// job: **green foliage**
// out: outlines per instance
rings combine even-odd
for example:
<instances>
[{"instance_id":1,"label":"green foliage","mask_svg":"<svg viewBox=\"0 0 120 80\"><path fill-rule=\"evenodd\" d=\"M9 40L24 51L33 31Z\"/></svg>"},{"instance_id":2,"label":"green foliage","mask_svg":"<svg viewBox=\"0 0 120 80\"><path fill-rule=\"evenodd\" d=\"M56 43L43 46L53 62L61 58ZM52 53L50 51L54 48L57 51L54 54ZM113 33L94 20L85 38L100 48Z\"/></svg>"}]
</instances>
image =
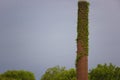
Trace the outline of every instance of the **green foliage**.
<instances>
[{"instance_id":1,"label":"green foliage","mask_svg":"<svg viewBox=\"0 0 120 80\"><path fill-rule=\"evenodd\" d=\"M65 67L62 67L56 66L52 68L48 68L45 73L42 77L41 80L76 80L76 73L75 69L72 69L66 70Z\"/></svg>"},{"instance_id":2,"label":"green foliage","mask_svg":"<svg viewBox=\"0 0 120 80\"><path fill-rule=\"evenodd\" d=\"M116 67L116 66L110 63L109 65L105 64L101 65L103 64L98 64L97 67L94 68L89 71L88 76L88 80L120 80L120 67ZM56 66L52 68L48 68L45 73L40 80L77 80L76 77L76 70L73 68L72 68L68 70L65 69L65 67L62 67Z\"/></svg>"},{"instance_id":3,"label":"green foliage","mask_svg":"<svg viewBox=\"0 0 120 80\"><path fill-rule=\"evenodd\" d=\"M82 56L83 56L82 52L78 54L77 54L76 58L76 62L75 64L77 67L77 63Z\"/></svg>"},{"instance_id":4,"label":"green foliage","mask_svg":"<svg viewBox=\"0 0 120 80\"><path fill-rule=\"evenodd\" d=\"M83 50L79 51L77 51L77 57L76 61L78 61L81 57L86 56L88 56L88 34L89 36L88 27L88 17L89 7L89 3L85 1L81 1L79 2L78 3L78 15L77 30L77 44L79 42L80 43ZM77 65L77 62L76 63Z\"/></svg>"},{"instance_id":5,"label":"green foliage","mask_svg":"<svg viewBox=\"0 0 120 80\"><path fill-rule=\"evenodd\" d=\"M17 80L35 80L34 74L28 71L18 70L20 71L14 70L10 70L12 71L6 71L5 73L1 74L1 78L3 79L0 79L0 80L4 79L2 80L9 80L7 79L11 80L9 79L14 80L12 79Z\"/></svg>"},{"instance_id":6,"label":"green foliage","mask_svg":"<svg viewBox=\"0 0 120 80\"><path fill-rule=\"evenodd\" d=\"M115 66L111 64L107 65L107 64L102 65L100 63L96 68L92 69L89 73L90 77L90 80L120 80L120 68Z\"/></svg>"},{"instance_id":7,"label":"green foliage","mask_svg":"<svg viewBox=\"0 0 120 80\"><path fill-rule=\"evenodd\" d=\"M19 80L21 79L17 79L4 77L0 75L0 80Z\"/></svg>"}]
</instances>

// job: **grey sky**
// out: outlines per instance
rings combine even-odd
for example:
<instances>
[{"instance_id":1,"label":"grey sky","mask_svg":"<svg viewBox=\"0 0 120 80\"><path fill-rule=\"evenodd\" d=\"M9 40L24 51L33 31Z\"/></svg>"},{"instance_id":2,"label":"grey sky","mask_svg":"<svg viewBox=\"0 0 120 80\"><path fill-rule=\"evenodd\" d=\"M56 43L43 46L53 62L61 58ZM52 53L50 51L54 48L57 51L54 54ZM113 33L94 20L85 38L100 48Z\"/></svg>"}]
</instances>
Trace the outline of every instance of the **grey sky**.
<instances>
[{"instance_id":1,"label":"grey sky","mask_svg":"<svg viewBox=\"0 0 120 80\"><path fill-rule=\"evenodd\" d=\"M77 0L22 0L0 0L0 72L3 72L10 69L21 69L28 70L34 72L37 79L38 80L40 76L44 73L47 68L52 67L58 65L62 66L66 66L68 68L74 67L75 58L76 54L76 43L75 38L76 40L77 12ZM120 1L118 0L90 0L89 26L89 33L90 31L89 40L89 69L96 66L97 64L102 63L107 63L111 62L116 65L120 65L119 61L120 51L120 36L119 38L120 31L119 33L120 27L120 9L119 11L120 5Z\"/></svg>"}]
</instances>

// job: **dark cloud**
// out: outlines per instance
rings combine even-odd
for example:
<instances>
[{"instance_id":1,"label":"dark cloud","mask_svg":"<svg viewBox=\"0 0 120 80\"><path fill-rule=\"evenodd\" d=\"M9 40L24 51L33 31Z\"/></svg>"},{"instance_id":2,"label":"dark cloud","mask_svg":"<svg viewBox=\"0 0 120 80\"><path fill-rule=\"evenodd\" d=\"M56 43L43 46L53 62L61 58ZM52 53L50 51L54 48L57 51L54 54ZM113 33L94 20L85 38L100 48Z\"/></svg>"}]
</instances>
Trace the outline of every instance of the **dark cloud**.
<instances>
[{"instance_id":1,"label":"dark cloud","mask_svg":"<svg viewBox=\"0 0 120 80\"><path fill-rule=\"evenodd\" d=\"M37 78L37 80L39 80L39 78L44 72L47 68L52 67L56 65L65 66L68 68L74 67L75 58L76 54L76 45L75 38L76 40L77 12L77 1L71 0L58 0L60 1L52 0L9 0L1 0L0 3L0 13L0 65L0 72L3 72L9 69L23 69L28 70L34 72ZM119 57L119 51L120 53L119 46L120 48L119 40L120 42L119 32L120 26L119 28L120 22L119 24L120 18L120 10L119 12L120 3L116 0L90 0L89 29L90 33L89 38L90 49L89 54L89 68L91 68L95 66L100 63L112 62L113 64L120 65L119 61L118 63Z\"/></svg>"}]
</instances>

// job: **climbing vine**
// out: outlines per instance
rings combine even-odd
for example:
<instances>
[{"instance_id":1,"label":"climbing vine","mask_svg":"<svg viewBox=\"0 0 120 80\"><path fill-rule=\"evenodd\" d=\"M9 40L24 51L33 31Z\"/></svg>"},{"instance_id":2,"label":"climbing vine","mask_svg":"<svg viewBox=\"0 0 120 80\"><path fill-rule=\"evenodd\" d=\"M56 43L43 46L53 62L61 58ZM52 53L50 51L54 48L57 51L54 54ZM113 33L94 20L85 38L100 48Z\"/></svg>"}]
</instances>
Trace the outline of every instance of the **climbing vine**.
<instances>
[{"instance_id":1,"label":"climbing vine","mask_svg":"<svg viewBox=\"0 0 120 80\"><path fill-rule=\"evenodd\" d=\"M85 1L79 1L78 4L78 15L77 30L77 39L76 40L78 45L78 41L80 43L82 48L84 49L80 51L77 51L76 64L80 58L84 56L88 56L88 34L89 36L88 27L88 17L89 7L89 3Z\"/></svg>"}]
</instances>

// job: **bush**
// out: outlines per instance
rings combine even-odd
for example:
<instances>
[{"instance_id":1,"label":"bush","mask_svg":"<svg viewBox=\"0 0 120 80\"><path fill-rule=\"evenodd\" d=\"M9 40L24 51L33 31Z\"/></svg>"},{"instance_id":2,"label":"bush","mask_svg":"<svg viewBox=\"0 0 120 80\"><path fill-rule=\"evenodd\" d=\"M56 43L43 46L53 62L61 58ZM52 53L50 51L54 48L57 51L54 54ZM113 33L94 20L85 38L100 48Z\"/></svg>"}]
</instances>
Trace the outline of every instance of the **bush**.
<instances>
[{"instance_id":1,"label":"bush","mask_svg":"<svg viewBox=\"0 0 120 80\"><path fill-rule=\"evenodd\" d=\"M34 74L28 71L18 70L20 71L14 70L10 70L12 71L6 71L5 73L1 74L1 78L3 79L0 79L0 80L14 80L12 79L17 80L35 80ZM8 79L8 78L9 78L10 79Z\"/></svg>"},{"instance_id":2,"label":"bush","mask_svg":"<svg viewBox=\"0 0 120 80\"><path fill-rule=\"evenodd\" d=\"M42 77L41 80L76 80L76 73L75 69L72 69L72 68L68 70L65 69L65 67L62 67L56 66L52 68L48 68L45 73Z\"/></svg>"},{"instance_id":3,"label":"bush","mask_svg":"<svg viewBox=\"0 0 120 80\"><path fill-rule=\"evenodd\" d=\"M116 65L112 65L111 62L108 66L107 64L102 65L100 64L95 68L91 70L90 70L89 74L90 76L90 80L120 80L120 68L115 66Z\"/></svg>"},{"instance_id":4,"label":"bush","mask_svg":"<svg viewBox=\"0 0 120 80\"><path fill-rule=\"evenodd\" d=\"M88 76L88 80L120 80L120 67L116 67L116 66L110 63L109 65L105 64L98 64L97 67L94 68L89 71ZM40 80L76 80L76 70L73 68L72 68L68 70L65 69L65 67L62 67L56 66L52 68L48 68Z\"/></svg>"},{"instance_id":5,"label":"bush","mask_svg":"<svg viewBox=\"0 0 120 80\"><path fill-rule=\"evenodd\" d=\"M17 79L4 77L0 75L0 80L19 80L21 79Z\"/></svg>"}]
</instances>

